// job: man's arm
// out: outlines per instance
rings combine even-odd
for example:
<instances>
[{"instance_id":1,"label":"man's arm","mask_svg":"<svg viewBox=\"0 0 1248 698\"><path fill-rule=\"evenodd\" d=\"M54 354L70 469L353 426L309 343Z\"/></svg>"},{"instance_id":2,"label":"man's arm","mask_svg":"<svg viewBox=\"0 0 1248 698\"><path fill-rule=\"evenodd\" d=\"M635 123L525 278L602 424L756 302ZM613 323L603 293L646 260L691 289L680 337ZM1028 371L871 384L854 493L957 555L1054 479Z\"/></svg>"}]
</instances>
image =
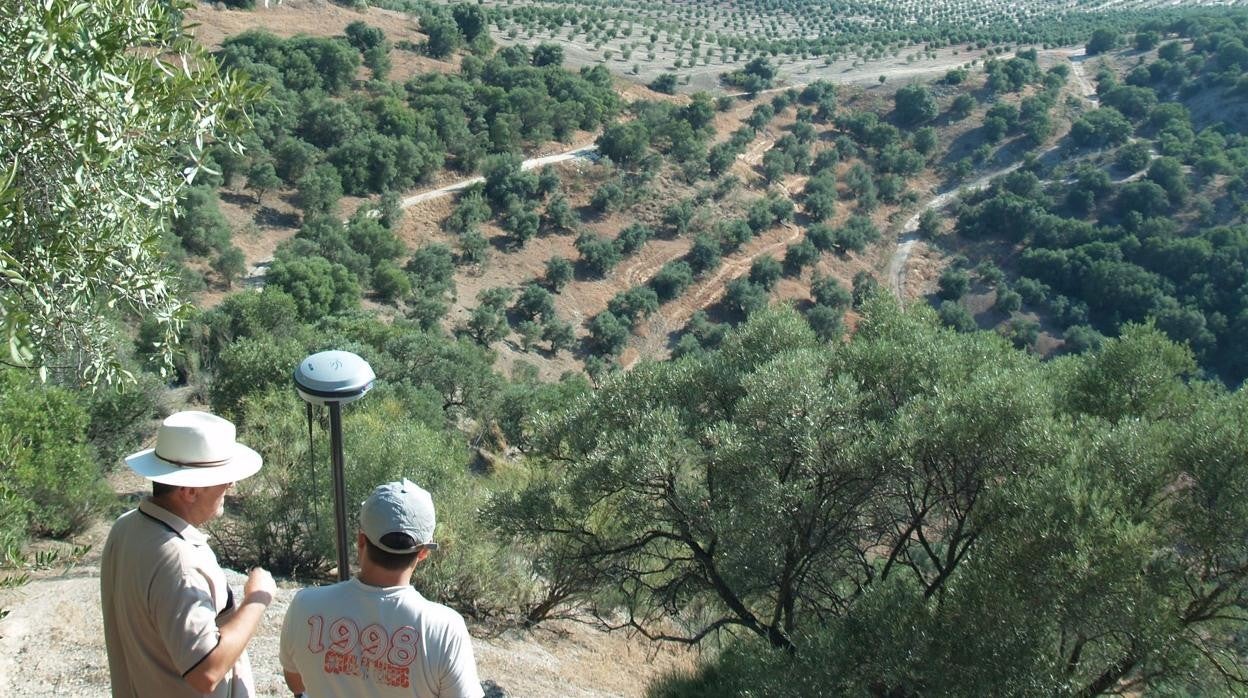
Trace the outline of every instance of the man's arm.
<instances>
[{"instance_id":1,"label":"man's arm","mask_svg":"<svg viewBox=\"0 0 1248 698\"><path fill-rule=\"evenodd\" d=\"M301 674L289 671L284 671L284 677L287 685L291 692L297 695L303 694L306 690Z\"/></svg>"},{"instance_id":2,"label":"man's arm","mask_svg":"<svg viewBox=\"0 0 1248 698\"><path fill-rule=\"evenodd\" d=\"M271 574L260 568L254 568L250 573L245 585L242 604L219 627L219 641L215 648L183 677L189 685L200 693L211 693L228 673L243 653L248 643L257 631L265 609L272 600L276 587Z\"/></svg>"},{"instance_id":3,"label":"man's arm","mask_svg":"<svg viewBox=\"0 0 1248 698\"><path fill-rule=\"evenodd\" d=\"M442 698L482 698L484 694L477 672L476 662L470 636L462 617L447 608L447 612L451 617L443 640L445 644L442 648L446 663L446 671L442 679L438 694Z\"/></svg>"}]
</instances>

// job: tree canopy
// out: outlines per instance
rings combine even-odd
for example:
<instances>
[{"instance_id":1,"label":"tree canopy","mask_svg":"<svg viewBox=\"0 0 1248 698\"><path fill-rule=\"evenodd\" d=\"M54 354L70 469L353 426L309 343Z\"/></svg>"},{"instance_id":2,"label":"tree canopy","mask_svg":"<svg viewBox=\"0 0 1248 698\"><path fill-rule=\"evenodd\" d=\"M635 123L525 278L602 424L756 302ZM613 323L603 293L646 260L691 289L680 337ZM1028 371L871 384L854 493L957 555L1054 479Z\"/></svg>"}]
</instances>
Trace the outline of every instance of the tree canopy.
<instances>
[{"instance_id":1,"label":"tree canopy","mask_svg":"<svg viewBox=\"0 0 1248 698\"><path fill-rule=\"evenodd\" d=\"M183 310L174 288L176 272L165 263L160 238L181 191L199 172L204 143L237 135L244 122L244 106L258 95L233 75L221 72L181 25L180 12L189 2L154 3L129 0L90 2L17 0L0 5L0 73L6 77L0 87L0 319L6 344L6 362L22 366L65 369L90 382L112 382L126 375L115 352L117 312L136 313L155 320L163 330L159 346L168 366Z\"/></svg>"},{"instance_id":2,"label":"tree canopy","mask_svg":"<svg viewBox=\"0 0 1248 698\"><path fill-rule=\"evenodd\" d=\"M880 296L865 302L855 336L846 346L824 345L792 310L759 312L715 350L660 364L641 364L546 418L535 442L542 464L526 488L496 497L489 519L542 550L585 589L605 591L624 606L601 621L662 639L694 644L714 634L738 639L712 670L694 679L707 695L892 695L989 693L1094 695L1111 688L1184 685L1199 693L1247 678L1234 643L1246 615L1248 512L1239 493L1247 484L1248 400L1204 383L1191 383L1192 355L1150 328L1136 326L1095 354L1044 364L989 333L960 334L937 328L930 309L900 310Z\"/></svg>"}]
</instances>

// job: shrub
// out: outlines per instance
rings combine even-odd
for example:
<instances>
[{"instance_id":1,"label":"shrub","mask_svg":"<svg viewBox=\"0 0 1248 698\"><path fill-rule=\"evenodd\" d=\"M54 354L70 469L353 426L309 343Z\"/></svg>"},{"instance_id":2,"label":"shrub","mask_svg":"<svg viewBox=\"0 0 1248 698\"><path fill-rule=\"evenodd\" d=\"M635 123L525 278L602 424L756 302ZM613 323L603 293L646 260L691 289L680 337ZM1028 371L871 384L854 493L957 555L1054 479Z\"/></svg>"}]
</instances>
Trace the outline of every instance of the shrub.
<instances>
[{"instance_id":1,"label":"shrub","mask_svg":"<svg viewBox=\"0 0 1248 698\"><path fill-rule=\"evenodd\" d=\"M990 260L982 260L975 268L975 273L981 282L987 285L994 286L1000 285L1004 279L1004 272L994 263Z\"/></svg>"},{"instance_id":2,"label":"shrub","mask_svg":"<svg viewBox=\"0 0 1248 698\"><path fill-rule=\"evenodd\" d=\"M677 236L686 234L689 230L696 211L693 201L685 198L664 208L663 221L671 230L671 234Z\"/></svg>"},{"instance_id":3,"label":"shrub","mask_svg":"<svg viewBox=\"0 0 1248 698\"><path fill-rule=\"evenodd\" d=\"M612 211L617 210L623 206L627 198L623 189L617 183L609 182L598 189L592 196L590 202L591 209L599 214L605 214Z\"/></svg>"},{"instance_id":4,"label":"shrub","mask_svg":"<svg viewBox=\"0 0 1248 698\"><path fill-rule=\"evenodd\" d=\"M358 436L345 442L345 456L352 466L346 470L347 501L362 501L377 484L406 477L431 490L439 515L437 538L441 547L417 572L421 590L463 610L501 608L526 584L517 570L507 564L499 543L482 528L474 512L484 503L486 492L468 470L468 452L460 440L408 417L405 405L393 397L377 397L358 408L344 411L344 430ZM319 462L309 469L306 426L301 413L285 408L289 400L278 390L248 400L246 421L251 426L242 438L265 454L266 468L238 486L239 515L212 528L223 564L244 568L259 564L276 573L303 578L323 577L336 559L333 540L333 506L327 468ZM315 452L323 455L328 447L325 430L317 430Z\"/></svg>"},{"instance_id":5,"label":"shrub","mask_svg":"<svg viewBox=\"0 0 1248 698\"><path fill-rule=\"evenodd\" d=\"M838 238L837 231L828 225L819 223L813 225L807 230L806 237L819 251L832 251L836 246Z\"/></svg>"},{"instance_id":6,"label":"shrub","mask_svg":"<svg viewBox=\"0 0 1248 698\"><path fill-rule=\"evenodd\" d=\"M754 237L754 231L746 221L737 219L721 222L717 227L717 234L720 240L722 250L726 252L738 249L743 244Z\"/></svg>"},{"instance_id":7,"label":"shrub","mask_svg":"<svg viewBox=\"0 0 1248 698\"><path fill-rule=\"evenodd\" d=\"M270 268L267 277L268 283L277 289L285 292L295 300L301 318L309 322L331 314L340 313L358 307L361 292L356 278L342 265L316 256L302 259L292 259L278 258Z\"/></svg>"},{"instance_id":8,"label":"shrub","mask_svg":"<svg viewBox=\"0 0 1248 698\"><path fill-rule=\"evenodd\" d=\"M521 346L524 351L531 351L536 345L541 338L542 332L542 326L538 323L532 320L522 320L517 324L516 328L521 340Z\"/></svg>"},{"instance_id":9,"label":"shrub","mask_svg":"<svg viewBox=\"0 0 1248 698\"><path fill-rule=\"evenodd\" d=\"M552 257L547 262L545 266L544 277L545 281L552 291L559 292L572 279L574 269L571 261L563 257Z\"/></svg>"},{"instance_id":10,"label":"shrub","mask_svg":"<svg viewBox=\"0 0 1248 698\"><path fill-rule=\"evenodd\" d=\"M482 189L478 186L470 188L459 198L451 214L443 223L443 227L450 232L462 233L489 219L491 213L489 205L485 199Z\"/></svg>"},{"instance_id":11,"label":"shrub","mask_svg":"<svg viewBox=\"0 0 1248 698\"><path fill-rule=\"evenodd\" d=\"M581 261L590 272L599 277L605 277L620 260L621 256L619 251L613 242L593 233L586 232L580 235L576 241L575 246L581 256Z\"/></svg>"},{"instance_id":12,"label":"shrub","mask_svg":"<svg viewBox=\"0 0 1248 698\"><path fill-rule=\"evenodd\" d=\"M868 217L857 215L850 218L841 229L837 231L836 240L836 246L842 250L850 250L856 252L861 252L871 243L879 239L880 233Z\"/></svg>"},{"instance_id":13,"label":"shrub","mask_svg":"<svg viewBox=\"0 0 1248 698\"><path fill-rule=\"evenodd\" d=\"M1086 54L1090 56L1105 52L1113 49L1118 45L1120 37L1117 31L1106 28L1095 29L1085 47Z\"/></svg>"},{"instance_id":14,"label":"shrub","mask_svg":"<svg viewBox=\"0 0 1248 698\"><path fill-rule=\"evenodd\" d=\"M198 255L205 255L215 250L223 250L229 245L231 232L227 221L219 209L215 191L202 186L189 188L179 205L180 215L174 218L172 227L187 252Z\"/></svg>"},{"instance_id":15,"label":"shrub","mask_svg":"<svg viewBox=\"0 0 1248 698\"><path fill-rule=\"evenodd\" d=\"M64 536L80 531L106 509L112 497L103 481L87 440L88 416L78 396L65 389L41 383L30 372L5 370L0 372L0 472L0 542L6 547L22 543L28 535Z\"/></svg>"},{"instance_id":16,"label":"shrub","mask_svg":"<svg viewBox=\"0 0 1248 698\"><path fill-rule=\"evenodd\" d=\"M1044 302L1047 298L1051 290L1047 285L1035 279L1026 277L1018 278L1014 285L1015 289L1020 295L1024 301L1030 305L1038 305Z\"/></svg>"},{"instance_id":17,"label":"shrub","mask_svg":"<svg viewBox=\"0 0 1248 698\"><path fill-rule=\"evenodd\" d=\"M589 323L589 335L588 342L591 350L600 355L614 356L622 350L627 341L629 333L628 326L608 310L597 314Z\"/></svg>"},{"instance_id":18,"label":"shrub","mask_svg":"<svg viewBox=\"0 0 1248 698\"><path fill-rule=\"evenodd\" d=\"M325 163L316 166L304 173L296 182L297 193L296 200L305 215L314 214L329 214L336 210L338 202L343 196L343 186L341 176L332 164Z\"/></svg>"},{"instance_id":19,"label":"shrub","mask_svg":"<svg viewBox=\"0 0 1248 698\"><path fill-rule=\"evenodd\" d=\"M766 307L768 303L767 290L745 278L737 278L727 284L725 290L724 303L727 308L747 318L753 313Z\"/></svg>"},{"instance_id":20,"label":"shrub","mask_svg":"<svg viewBox=\"0 0 1248 698\"><path fill-rule=\"evenodd\" d=\"M606 128L597 141L599 151L613 162L622 167L628 168L639 162L645 153L650 141L650 134L644 122L640 120L614 124Z\"/></svg>"},{"instance_id":21,"label":"shrub","mask_svg":"<svg viewBox=\"0 0 1248 698\"><path fill-rule=\"evenodd\" d=\"M766 291L770 291L782 275L782 269L780 264L774 257L765 254L755 259L751 266L749 273L749 281Z\"/></svg>"},{"instance_id":22,"label":"shrub","mask_svg":"<svg viewBox=\"0 0 1248 698\"><path fill-rule=\"evenodd\" d=\"M814 264L819 259L819 252L809 240L804 240L787 246L783 264L785 273L792 276L800 274L803 268Z\"/></svg>"},{"instance_id":23,"label":"shrub","mask_svg":"<svg viewBox=\"0 0 1248 698\"><path fill-rule=\"evenodd\" d=\"M227 345L218 356L209 397L213 411L237 422L241 422L244 414L243 405L245 399L273 387L289 385L291 367L296 366L306 353L304 344L295 338L283 336L258 336L244 338Z\"/></svg>"},{"instance_id":24,"label":"shrub","mask_svg":"<svg viewBox=\"0 0 1248 698\"><path fill-rule=\"evenodd\" d=\"M1016 291L1006 288L999 288L997 294L994 306L998 311L1009 314L1017 311L1021 308L1022 300L1021 295Z\"/></svg>"},{"instance_id":25,"label":"shrub","mask_svg":"<svg viewBox=\"0 0 1248 698\"><path fill-rule=\"evenodd\" d=\"M660 301L665 302L678 297L693 281L693 270L688 262L681 260L667 262L650 281L650 285L655 291Z\"/></svg>"},{"instance_id":26,"label":"shrub","mask_svg":"<svg viewBox=\"0 0 1248 698\"><path fill-rule=\"evenodd\" d=\"M924 239L930 240L936 238L941 231L941 218L939 213L935 210L931 208L925 208L920 214L917 229L917 233Z\"/></svg>"},{"instance_id":27,"label":"shrub","mask_svg":"<svg viewBox=\"0 0 1248 698\"><path fill-rule=\"evenodd\" d=\"M1112 107L1103 107L1089 112L1073 123L1069 134L1073 142L1080 147L1101 147L1120 144L1126 142L1131 132L1131 125L1123 115Z\"/></svg>"},{"instance_id":28,"label":"shrub","mask_svg":"<svg viewBox=\"0 0 1248 698\"><path fill-rule=\"evenodd\" d=\"M706 235L697 235L694 240L693 244L687 256L688 265L696 275L701 275L718 267L721 260L721 247L718 241Z\"/></svg>"},{"instance_id":29,"label":"shrub","mask_svg":"<svg viewBox=\"0 0 1248 698\"><path fill-rule=\"evenodd\" d=\"M636 286L618 294L609 301L608 309L614 316L623 321L627 321L630 326L647 317L657 310L659 302L656 292L650 286Z\"/></svg>"},{"instance_id":30,"label":"shrub","mask_svg":"<svg viewBox=\"0 0 1248 698\"><path fill-rule=\"evenodd\" d=\"M758 199L753 202L748 209L746 221L749 226L755 233L759 233L770 227L776 220L771 208L765 199Z\"/></svg>"},{"instance_id":31,"label":"shrub","mask_svg":"<svg viewBox=\"0 0 1248 698\"><path fill-rule=\"evenodd\" d=\"M649 84L650 89L660 93L673 94L677 85L677 76L673 73L663 73Z\"/></svg>"},{"instance_id":32,"label":"shrub","mask_svg":"<svg viewBox=\"0 0 1248 698\"><path fill-rule=\"evenodd\" d=\"M514 248L521 248L538 233L540 225L539 215L535 211L517 201L513 201L501 218L501 227L509 233L509 244Z\"/></svg>"},{"instance_id":33,"label":"shrub","mask_svg":"<svg viewBox=\"0 0 1248 698\"><path fill-rule=\"evenodd\" d=\"M558 67L562 66L564 59L564 52L562 46L553 43L543 42L534 48L531 61L533 66L538 67L544 67L549 66Z\"/></svg>"},{"instance_id":34,"label":"shrub","mask_svg":"<svg viewBox=\"0 0 1248 698\"><path fill-rule=\"evenodd\" d=\"M835 278L816 275L813 279L811 285L811 294L816 304L838 309L843 309L849 306L852 300L849 291L839 284Z\"/></svg>"},{"instance_id":35,"label":"shrub","mask_svg":"<svg viewBox=\"0 0 1248 698\"><path fill-rule=\"evenodd\" d=\"M946 268L939 277L938 286L938 297L947 300L956 300L965 295L970 285L970 278L966 271L951 266Z\"/></svg>"},{"instance_id":36,"label":"shrub","mask_svg":"<svg viewBox=\"0 0 1248 698\"><path fill-rule=\"evenodd\" d=\"M411 282L407 274L391 261L385 261L376 268L373 274L373 288L382 299L390 301L396 301L408 295L411 291Z\"/></svg>"},{"instance_id":37,"label":"shrub","mask_svg":"<svg viewBox=\"0 0 1248 698\"><path fill-rule=\"evenodd\" d=\"M372 266L396 258L404 249L403 244L391 230L381 224L380 220L362 215L357 215L352 217L345 229L346 240L352 251L365 255Z\"/></svg>"},{"instance_id":38,"label":"shrub","mask_svg":"<svg viewBox=\"0 0 1248 698\"><path fill-rule=\"evenodd\" d=\"M500 307L483 301L471 311L465 328L469 336L480 345L485 347L506 337L509 331L509 325L505 314Z\"/></svg>"},{"instance_id":39,"label":"shrub","mask_svg":"<svg viewBox=\"0 0 1248 698\"><path fill-rule=\"evenodd\" d=\"M230 289L236 279L246 273L247 269L245 256L241 249L231 244L219 253L212 263L212 269L219 274L226 287Z\"/></svg>"},{"instance_id":40,"label":"shrub","mask_svg":"<svg viewBox=\"0 0 1248 698\"><path fill-rule=\"evenodd\" d=\"M576 218L571 207L564 196L560 194L555 194L548 203L542 219L542 225L549 230L560 232L572 230L576 224Z\"/></svg>"},{"instance_id":41,"label":"shrub","mask_svg":"<svg viewBox=\"0 0 1248 698\"><path fill-rule=\"evenodd\" d=\"M1088 325L1074 325L1067 328L1064 335L1065 349L1072 353L1080 353L1100 349L1105 340L1104 336Z\"/></svg>"},{"instance_id":42,"label":"shrub","mask_svg":"<svg viewBox=\"0 0 1248 698\"><path fill-rule=\"evenodd\" d=\"M970 115L976 104L976 100L972 95L963 93L954 98L950 105L949 112L950 117L956 120L960 120L965 118Z\"/></svg>"},{"instance_id":43,"label":"shrub","mask_svg":"<svg viewBox=\"0 0 1248 698\"><path fill-rule=\"evenodd\" d=\"M483 264L487 259L489 245L488 241L480 231L474 228L461 234L459 241L459 253L456 263L463 264Z\"/></svg>"},{"instance_id":44,"label":"shrub","mask_svg":"<svg viewBox=\"0 0 1248 698\"><path fill-rule=\"evenodd\" d=\"M955 68L947 71L942 80L943 83L947 85L958 85L965 81L969 75L969 71L964 68Z\"/></svg>"},{"instance_id":45,"label":"shrub","mask_svg":"<svg viewBox=\"0 0 1248 698\"><path fill-rule=\"evenodd\" d=\"M808 311L805 316L812 329L819 338L824 341L831 341L840 338L844 332L843 319L843 310L825 305L817 304Z\"/></svg>"},{"instance_id":46,"label":"shrub","mask_svg":"<svg viewBox=\"0 0 1248 698\"><path fill-rule=\"evenodd\" d=\"M871 273L864 270L856 273L852 281L852 308L859 309L866 302L875 295L880 292L879 282Z\"/></svg>"},{"instance_id":47,"label":"shrub","mask_svg":"<svg viewBox=\"0 0 1248 698\"><path fill-rule=\"evenodd\" d=\"M1038 338L1040 329L1039 324L1034 320L1016 316L1000 329L1000 333L1013 343L1016 348L1026 348L1034 345Z\"/></svg>"},{"instance_id":48,"label":"shrub","mask_svg":"<svg viewBox=\"0 0 1248 698\"><path fill-rule=\"evenodd\" d=\"M541 337L550 344L551 352L556 354L561 350L571 350L575 344L575 332L569 323L556 319L552 319L544 324Z\"/></svg>"},{"instance_id":49,"label":"shrub","mask_svg":"<svg viewBox=\"0 0 1248 698\"><path fill-rule=\"evenodd\" d=\"M411 276L414 286L439 293L452 291L453 287L453 278L455 269L453 252L446 245L439 243L431 243L423 246L414 253L405 266L406 272Z\"/></svg>"},{"instance_id":50,"label":"shrub","mask_svg":"<svg viewBox=\"0 0 1248 698\"><path fill-rule=\"evenodd\" d=\"M978 329L974 319L967 308L956 301L944 300L939 305L937 311L938 316L943 324L960 332L970 332Z\"/></svg>"},{"instance_id":51,"label":"shrub","mask_svg":"<svg viewBox=\"0 0 1248 698\"><path fill-rule=\"evenodd\" d=\"M912 84L901 88L895 93L895 113L898 121L902 126L912 127L931 120L937 115L938 109L930 90L923 85Z\"/></svg>"},{"instance_id":52,"label":"shrub","mask_svg":"<svg viewBox=\"0 0 1248 698\"><path fill-rule=\"evenodd\" d=\"M511 310L524 320L532 320L539 317L544 321L553 318L555 314L553 297L549 291L534 283L530 282L523 287Z\"/></svg>"},{"instance_id":53,"label":"shrub","mask_svg":"<svg viewBox=\"0 0 1248 698\"><path fill-rule=\"evenodd\" d=\"M653 231L648 227L641 223L634 223L621 231L616 239L616 245L622 255L631 255L642 247L653 235Z\"/></svg>"},{"instance_id":54,"label":"shrub","mask_svg":"<svg viewBox=\"0 0 1248 698\"><path fill-rule=\"evenodd\" d=\"M817 221L822 221L835 215L836 207L838 198L835 179L829 174L822 174L811 177L808 181L804 193L804 206L808 214Z\"/></svg>"}]
</instances>

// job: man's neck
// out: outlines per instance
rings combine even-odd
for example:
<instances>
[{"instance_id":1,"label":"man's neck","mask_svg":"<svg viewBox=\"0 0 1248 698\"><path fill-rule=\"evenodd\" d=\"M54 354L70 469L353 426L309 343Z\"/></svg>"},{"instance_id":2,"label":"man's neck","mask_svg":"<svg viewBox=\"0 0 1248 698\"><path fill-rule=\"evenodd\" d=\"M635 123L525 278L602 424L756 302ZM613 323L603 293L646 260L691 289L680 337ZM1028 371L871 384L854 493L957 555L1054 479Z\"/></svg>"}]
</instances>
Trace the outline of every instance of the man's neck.
<instances>
[{"instance_id":1,"label":"man's neck","mask_svg":"<svg viewBox=\"0 0 1248 698\"><path fill-rule=\"evenodd\" d=\"M408 586L413 572L411 568L405 570L395 571L389 570L365 563L363 563L357 577L360 582L370 586L386 588L387 587Z\"/></svg>"},{"instance_id":2,"label":"man's neck","mask_svg":"<svg viewBox=\"0 0 1248 698\"><path fill-rule=\"evenodd\" d=\"M174 497L170 496L163 496L149 495L147 499L154 504L182 519L193 526L197 524L189 519L190 513L184 505Z\"/></svg>"}]
</instances>

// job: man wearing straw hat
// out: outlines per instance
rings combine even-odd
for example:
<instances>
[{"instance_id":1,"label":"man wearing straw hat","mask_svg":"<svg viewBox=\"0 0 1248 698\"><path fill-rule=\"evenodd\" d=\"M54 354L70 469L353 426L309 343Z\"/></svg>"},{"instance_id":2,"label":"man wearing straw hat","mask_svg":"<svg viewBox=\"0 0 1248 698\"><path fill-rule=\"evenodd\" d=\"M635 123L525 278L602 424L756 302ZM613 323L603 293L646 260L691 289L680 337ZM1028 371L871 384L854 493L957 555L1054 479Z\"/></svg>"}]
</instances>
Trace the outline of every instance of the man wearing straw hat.
<instances>
[{"instance_id":1,"label":"man wearing straw hat","mask_svg":"<svg viewBox=\"0 0 1248 698\"><path fill-rule=\"evenodd\" d=\"M471 641L462 617L452 609L426 599L409 584L414 570L434 548L435 513L430 493L406 479L378 486L362 505L357 543L360 571L356 577L331 586L302 589L291 602L283 623L279 656L288 687L296 694L327 698L480 698L484 692L479 682Z\"/></svg>"},{"instance_id":2,"label":"man wearing straw hat","mask_svg":"<svg viewBox=\"0 0 1248 698\"><path fill-rule=\"evenodd\" d=\"M209 695L218 698L253 697L255 688L245 650L277 588L268 572L256 567L248 576L241 600L236 601L205 535L197 527L222 514L225 493L233 483L257 473L263 461L257 452L236 442L233 423L205 412L186 411L166 417L159 430L155 447L126 457L127 466L152 482L152 495L118 519L111 529L101 559L101 592L106 644L114 696L164 698Z\"/></svg>"}]
</instances>

